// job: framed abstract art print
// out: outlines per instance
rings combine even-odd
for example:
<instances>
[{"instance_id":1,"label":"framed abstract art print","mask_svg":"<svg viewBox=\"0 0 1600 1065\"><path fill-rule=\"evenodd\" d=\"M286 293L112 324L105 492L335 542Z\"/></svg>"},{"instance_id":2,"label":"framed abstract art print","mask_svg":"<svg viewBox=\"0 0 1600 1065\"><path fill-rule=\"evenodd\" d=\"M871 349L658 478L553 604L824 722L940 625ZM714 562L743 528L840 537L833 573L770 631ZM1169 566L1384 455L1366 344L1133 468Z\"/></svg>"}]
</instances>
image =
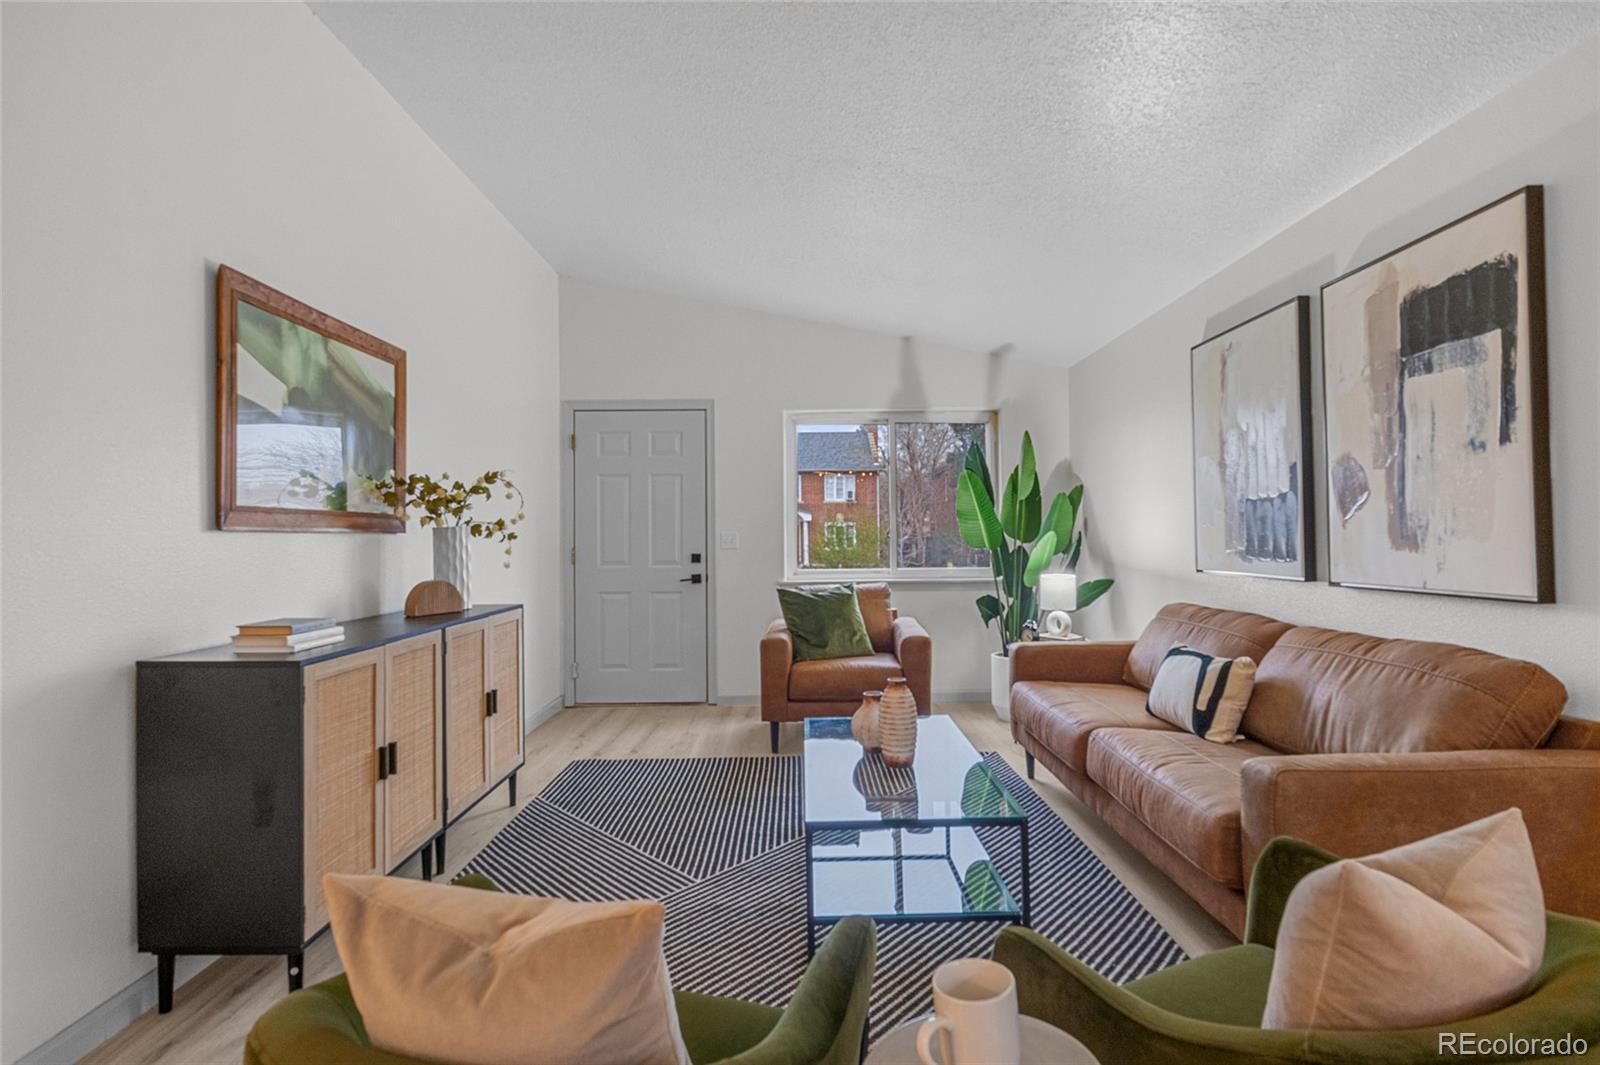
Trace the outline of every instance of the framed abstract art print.
<instances>
[{"instance_id":1,"label":"framed abstract art print","mask_svg":"<svg viewBox=\"0 0 1600 1065\"><path fill-rule=\"evenodd\" d=\"M1314 539L1310 534L1312 506L1308 474L1311 465L1309 299L1299 295L1191 348L1191 363L1196 567L1198 571L1241 574L1302 581L1315 578Z\"/></svg>"},{"instance_id":2,"label":"framed abstract art print","mask_svg":"<svg viewBox=\"0 0 1600 1065\"><path fill-rule=\"evenodd\" d=\"M1542 186L1527 186L1324 285L1321 291L1330 581L1337 584L1530 602L1553 602L1554 585L1546 373Z\"/></svg>"},{"instance_id":3,"label":"framed abstract art print","mask_svg":"<svg viewBox=\"0 0 1600 1065\"><path fill-rule=\"evenodd\" d=\"M217 272L217 353L216 452L218 528L224 529L404 532L404 519L369 489L373 482L392 475L405 478L405 352L223 265Z\"/></svg>"}]
</instances>

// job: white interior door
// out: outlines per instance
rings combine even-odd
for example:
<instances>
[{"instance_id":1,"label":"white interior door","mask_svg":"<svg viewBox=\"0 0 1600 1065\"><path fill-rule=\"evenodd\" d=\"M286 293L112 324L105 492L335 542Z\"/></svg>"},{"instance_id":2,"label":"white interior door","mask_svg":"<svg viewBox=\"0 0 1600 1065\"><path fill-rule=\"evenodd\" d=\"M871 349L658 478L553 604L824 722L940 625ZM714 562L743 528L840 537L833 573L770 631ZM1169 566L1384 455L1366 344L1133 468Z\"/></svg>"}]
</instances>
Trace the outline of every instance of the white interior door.
<instances>
[{"instance_id":1,"label":"white interior door","mask_svg":"<svg viewBox=\"0 0 1600 1065\"><path fill-rule=\"evenodd\" d=\"M707 611L706 418L704 410L575 411L574 420L574 512L575 696L580 703L707 701Z\"/></svg>"}]
</instances>

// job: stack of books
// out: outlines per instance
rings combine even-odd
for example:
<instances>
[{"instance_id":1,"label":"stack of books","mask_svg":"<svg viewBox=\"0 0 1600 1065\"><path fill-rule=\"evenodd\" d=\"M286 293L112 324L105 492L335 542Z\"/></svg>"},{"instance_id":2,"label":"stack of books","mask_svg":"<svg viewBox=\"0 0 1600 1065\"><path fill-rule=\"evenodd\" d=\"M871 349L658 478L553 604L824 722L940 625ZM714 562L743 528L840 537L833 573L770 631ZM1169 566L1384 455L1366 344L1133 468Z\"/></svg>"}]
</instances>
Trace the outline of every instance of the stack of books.
<instances>
[{"instance_id":1,"label":"stack of books","mask_svg":"<svg viewBox=\"0 0 1600 1065\"><path fill-rule=\"evenodd\" d=\"M293 654L342 641L344 631L333 618L278 618L239 626L232 642L235 652L239 654L272 655Z\"/></svg>"}]
</instances>

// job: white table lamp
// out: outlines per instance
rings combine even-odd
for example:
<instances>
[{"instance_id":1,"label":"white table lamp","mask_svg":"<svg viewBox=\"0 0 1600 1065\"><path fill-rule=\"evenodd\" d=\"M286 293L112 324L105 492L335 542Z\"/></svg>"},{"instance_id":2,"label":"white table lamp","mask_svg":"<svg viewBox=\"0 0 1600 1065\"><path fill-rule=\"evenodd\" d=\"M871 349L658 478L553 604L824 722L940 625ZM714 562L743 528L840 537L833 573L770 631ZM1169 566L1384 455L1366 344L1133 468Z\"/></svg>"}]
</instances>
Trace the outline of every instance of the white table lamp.
<instances>
[{"instance_id":1,"label":"white table lamp","mask_svg":"<svg viewBox=\"0 0 1600 1065\"><path fill-rule=\"evenodd\" d=\"M1043 624L1044 630L1048 635L1062 637L1072 634L1070 612L1077 608L1077 582L1075 574L1063 572L1046 572L1039 575L1038 598L1040 609L1047 612Z\"/></svg>"}]
</instances>

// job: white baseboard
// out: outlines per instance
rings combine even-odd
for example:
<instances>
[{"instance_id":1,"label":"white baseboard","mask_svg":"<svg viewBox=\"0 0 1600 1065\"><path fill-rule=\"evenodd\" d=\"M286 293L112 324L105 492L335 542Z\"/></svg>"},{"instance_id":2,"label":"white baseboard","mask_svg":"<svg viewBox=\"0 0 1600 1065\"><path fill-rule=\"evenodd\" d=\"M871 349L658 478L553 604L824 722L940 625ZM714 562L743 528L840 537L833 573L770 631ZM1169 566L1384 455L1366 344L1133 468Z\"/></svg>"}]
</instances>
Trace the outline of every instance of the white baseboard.
<instances>
[{"instance_id":1,"label":"white baseboard","mask_svg":"<svg viewBox=\"0 0 1600 1065\"><path fill-rule=\"evenodd\" d=\"M987 688L982 690L961 690L933 691L933 699L936 705L944 703L978 703L989 704L991 694ZM758 693L721 694L716 701L716 705L729 706L754 706L760 704L760 697Z\"/></svg>"},{"instance_id":2,"label":"white baseboard","mask_svg":"<svg viewBox=\"0 0 1600 1065\"><path fill-rule=\"evenodd\" d=\"M130 1025L133 1021L157 1005L157 981L154 966L146 973L32 1050L16 1059L15 1065L61 1065L79 1060ZM216 960L213 956L179 957L175 977L175 986L180 986Z\"/></svg>"},{"instance_id":3,"label":"white baseboard","mask_svg":"<svg viewBox=\"0 0 1600 1065\"><path fill-rule=\"evenodd\" d=\"M530 713L525 724L525 731L530 734L539 727L560 713L565 709L563 695L557 695L542 706Z\"/></svg>"}]
</instances>

